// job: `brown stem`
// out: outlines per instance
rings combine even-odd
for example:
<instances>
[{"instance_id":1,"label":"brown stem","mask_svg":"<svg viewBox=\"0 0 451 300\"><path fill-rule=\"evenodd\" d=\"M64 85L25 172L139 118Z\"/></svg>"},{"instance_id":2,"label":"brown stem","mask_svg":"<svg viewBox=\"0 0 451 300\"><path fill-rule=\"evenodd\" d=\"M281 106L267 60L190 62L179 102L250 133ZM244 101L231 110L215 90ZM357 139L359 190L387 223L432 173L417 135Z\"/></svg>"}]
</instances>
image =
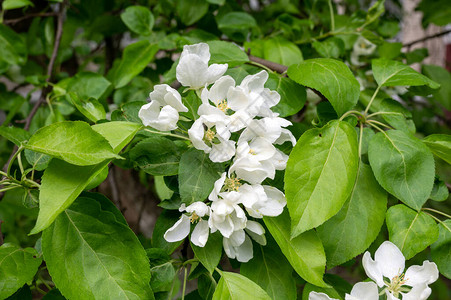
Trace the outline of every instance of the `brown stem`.
<instances>
[{"instance_id":1,"label":"brown stem","mask_svg":"<svg viewBox=\"0 0 451 300\"><path fill-rule=\"evenodd\" d=\"M404 44L403 47L407 47L408 48L415 44L420 43L426 41L430 39L436 38L447 34L450 33L451 33L451 29L449 30L448 30L438 33L428 36L426 36L420 39Z\"/></svg>"},{"instance_id":2,"label":"brown stem","mask_svg":"<svg viewBox=\"0 0 451 300\"><path fill-rule=\"evenodd\" d=\"M47 70L47 82L50 82L52 75L53 69L57 56L59 47L61 40L63 30L63 26L65 9L66 2L65 1L59 4L59 10L57 16L57 30L55 36L55 42L51 57L49 63ZM29 115L27 116L24 128L25 130L29 129L31 122L39 107L45 100L47 95L50 91L51 88L48 86L42 90L41 95L39 99L35 104L32 109Z\"/></svg>"},{"instance_id":3,"label":"brown stem","mask_svg":"<svg viewBox=\"0 0 451 300\"><path fill-rule=\"evenodd\" d=\"M108 176L108 181L110 185L112 198L113 202L122 213L123 209L119 194L119 192L116 181L115 174L115 169L114 165L111 165Z\"/></svg>"},{"instance_id":4,"label":"brown stem","mask_svg":"<svg viewBox=\"0 0 451 300\"><path fill-rule=\"evenodd\" d=\"M288 68L287 66L283 65L273 62L251 55L248 55L250 61L252 61L262 65L276 72L283 74Z\"/></svg>"},{"instance_id":5,"label":"brown stem","mask_svg":"<svg viewBox=\"0 0 451 300\"><path fill-rule=\"evenodd\" d=\"M66 1L59 4L59 10L57 16L57 30L55 36L55 42L52 54L49 63L47 70L47 82L50 82L52 75L53 69L57 56L58 50L61 40L62 34L65 9ZM28 130L31 124L31 122L39 107L45 100L48 92L50 92L51 88L48 84L41 92L40 98L35 104L25 120L24 130ZM4 171L11 162L11 160L18 148L19 147L15 146L12 153L3 168Z\"/></svg>"},{"instance_id":6,"label":"brown stem","mask_svg":"<svg viewBox=\"0 0 451 300\"><path fill-rule=\"evenodd\" d=\"M49 12L45 13L38 13L30 14L14 19L3 20L3 24L7 25L10 24L14 24L21 21L29 18L38 17L42 17L57 16L58 14L59 13L52 12Z\"/></svg>"},{"instance_id":7,"label":"brown stem","mask_svg":"<svg viewBox=\"0 0 451 300\"><path fill-rule=\"evenodd\" d=\"M445 183L450 192L451 192L451 184L449 183Z\"/></svg>"}]
</instances>

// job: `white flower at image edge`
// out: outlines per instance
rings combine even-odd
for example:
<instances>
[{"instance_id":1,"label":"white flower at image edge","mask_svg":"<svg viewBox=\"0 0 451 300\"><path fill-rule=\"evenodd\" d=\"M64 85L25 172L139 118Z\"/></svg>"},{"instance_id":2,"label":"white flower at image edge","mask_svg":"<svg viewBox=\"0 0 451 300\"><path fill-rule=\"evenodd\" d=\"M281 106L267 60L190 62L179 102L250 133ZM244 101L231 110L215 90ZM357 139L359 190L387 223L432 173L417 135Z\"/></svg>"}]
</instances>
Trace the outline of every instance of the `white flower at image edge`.
<instances>
[{"instance_id":1,"label":"white flower at image edge","mask_svg":"<svg viewBox=\"0 0 451 300\"><path fill-rule=\"evenodd\" d=\"M405 258L397 246L390 242L383 242L375 253L375 259L373 260L369 252L365 252L362 260L363 266L368 277L375 281L380 288L385 287L387 298L391 300L398 299L401 294L403 300L423 300L428 298L431 293L431 289L427 286L436 281L439 275L436 264L428 261L424 261L422 266L415 265L408 268L404 274L405 264Z\"/></svg>"},{"instance_id":2,"label":"white flower at image edge","mask_svg":"<svg viewBox=\"0 0 451 300\"><path fill-rule=\"evenodd\" d=\"M202 219L205 215L209 215L209 207L205 203L197 201L193 203L187 207L183 204L179 209L179 211L186 211L190 216L185 215L187 214L182 214L181 218L170 228L165 232L164 237L166 241L170 242L174 242L182 240L187 237L190 231L190 227L191 223L198 222L193 231L191 235L191 240L193 244L199 247L204 247L207 242L209 234L209 229L208 222Z\"/></svg>"},{"instance_id":3,"label":"white flower at image edge","mask_svg":"<svg viewBox=\"0 0 451 300\"><path fill-rule=\"evenodd\" d=\"M345 300L378 300L379 298L378 289L376 284L372 282L360 282L355 284L352 289L350 294L345 294ZM339 299L332 298L327 295L323 293L314 292L310 292L309 296L309 300L337 300Z\"/></svg>"},{"instance_id":4,"label":"white flower at image edge","mask_svg":"<svg viewBox=\"0 0 451 300\"><path fill-rule=\"evenodd\" d=\"M176 68L176 79L184 86L190 87L194 89L199 89L216 81L227 71L228 65L226 64L214 64L207 66L210 59L210 53L208 44L204 43L200 43L192 45L184 45L179 62Z\"/></svg>"},{"instance_id":5,"label":"white flower at image edge","mask_svg":"<svg viewBox=\"0 0 451 300\"><path fill-rule=\"evenodd\" d=\"M139 117L145 126L149 126L161 131L170 131L176 129L179 118L179 112L187 112L188 110L182 103L180 94L177 91L166 84L154 85L154 90L150 94L150 103L142 106L138 114Z\"/></svg>"}]
</instances>

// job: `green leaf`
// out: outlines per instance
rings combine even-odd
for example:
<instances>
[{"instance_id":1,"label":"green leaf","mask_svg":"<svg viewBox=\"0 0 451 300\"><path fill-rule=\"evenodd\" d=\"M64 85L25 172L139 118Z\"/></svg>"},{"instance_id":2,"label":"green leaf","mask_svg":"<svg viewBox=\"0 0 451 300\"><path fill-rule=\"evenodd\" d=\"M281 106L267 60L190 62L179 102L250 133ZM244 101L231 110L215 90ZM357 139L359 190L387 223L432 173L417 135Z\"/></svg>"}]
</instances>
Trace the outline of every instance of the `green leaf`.
<instances>
[{"instance_id":1,"label":"green leaf","mask_svg":"<svg viewBox=\"0 0 451 300\"><path fill-rule=\"evenodd\" d=\"M451 279L451 218L438 224L439 228L439 236L436 242L431 245L431 252L432 260L436 263L439 270L441 274L442 274L449 279Z\"/></svg>"},{"instance_id":2,"label":"green leaf","mask_svg":"<svg viewBox=\"0 0 451 300\"><path fill-rule=\"evenodd\" d=\"M189 26L195 23L203 17L207 13L209 5L205 0L193 0L189 1L181 0L177 0L176 5L176 10L183 24Z\"/></svg>"},{"instance_id":3,"label":"green leaf","mask_svg":"<svg viewBox=\"0 0 451 300\"><path fill-rule=\"evenodd\" d=\"M253 16L247 13L237 11L233 11L219 16L216 19L218 27L221 31L233 40L241 42L245 41L249 33L252 29L257 27L257 23Z\"/></svg>"},{"instance_id":4,"label":"green leaf","mask_svg":"<svg viewBox=\"0 0 451 300\"><path fill-rule=\"evenodd\" d=\"M164 210L160 215L157 220L155 226L152 236L152 247L164 249L168 255L172 254L183 242L183 240L181 241L171 243L166 241L164 238L164 233L177 222L180 217L180 213L178 212L168 210Z\"/></svg>"},{"instance_id":5,"label":"green leaf","mask_svg":"<svg viewBox=\"0 0 451 300\"><path fill-rule=\"evenodd\" d=\"M32 293L29 286L26 283L25 285L14 293L14 294L7 298L7 300L33 300ZM58 299L54 299L46 298L45 296L41 299L46 300L60 300Z\"/></svg>"},{"instance_id":6,"label":"green leaf","mask_svg":"<svg viewBox=\"0 0 451 300\"><path fill-rule=\"evenodd\" d=\"M130 30L138 34L146 36L151 34L152 29L154 25L154 17L151 12L147 7L139 6L128 6L125 10L120 16L122 20Z\"/></svg>"},{"instance_id":7,"label":"green leaf","mask_svg":"<svg viewBox=\"0 0 451 300\"><path fill-rule=\"evenodd\" d=\"M383 99L379 104L379 111L384 112L390 112L391 114L383 114L382 117L386 122L394 128L405 132L414 134L416 130L415 125L412 119L412 113L407 109L399 102L395 100L391 99ZM392 113L397 113L393 115Z\"/></svg>"},{"instance_id":8,"label":"green leaf","mask_svg":"<svg viewBox=\"0 0 451 300\"><path fill-rule=\"evenodd\" d=\"M38 269L42 261L41 257L38 257L38 254L36 250L32 248L26 248L24 249L12 244L7 243L0 246L0 299L5 299L13 294L26 283L32 280Z\"/></svg>"},{"instance_id":9,"label":"green leaf","mask_svg":"<svg viewBox=\"0 0 451 300\"><path fill-rule=\"evenodd\" d=\"M143 40L129 45L124 49L122 58L118 67L114 72L113 77L113 83L116 89L120 88L126 85L146 67L154 57L158 50L158 46L156 44L152 44L145 40Z\"/></svg>"},{"instance_id":10,"label":"green leaf","mask_svg":"<svg viewBox=\"0 0 451 300\"><path fill-rule=\"evenodd\" d=\"M369 166L361 162L359 170L351 195L341 210L317 229L318 234L322 241L326 254L327 260L327 264L329 268L339 265L360 254L367 249L376 238L384 222L387 203L387 194L378 184Z\"/></svg>"},{"instance_id":11,"label":"green leaf","mask_svg":"<svg viewBox=\"0 0 451 300\"><path fill-rule=\"evenodd\" d=\"M390 208L387 212L386 219L390 240L392 242L402 251L407 260L414 256L436 241L439 235L439 228L432 217L423 212L417 212L401 204L399 204Z\"/></svg>"},{"instance_id":12,"label":"green leaf","mask_svg":"<svg viewBox=\"0 0 451 300\"><path fill-rule=\"evenodd\" d=\"M20 8L24 7L29 6L29 5L34 6L34 5L31 1L27 0L4 0L2 4L2 9L4 10L8 10Z\"/></svg>"},{"instance_id":13,"label":"green leaf","mask_svg":"<svg viewBox=\"0 0 451 300\"><path fill-rule=\"evenodd\" d=\"M27 149L46 154L66 161L71 164L83 166L97 164L109 159L121 157L114 153L110 145L106 139L92 129L87 123L79 121L66 121L49 125L40 129L31 137L26 145Z\"/></svg>"},{"instance_id":14,"label":"green leaf","mask_svg":"<svg viewBox=\"0 0 451 300\"><path fill-rule=\"evenodd\" d=\"M154 293L164 291L171 291L172 287L176 274L174 267L171 261L171 257L162 249L155 248L151 248L146 250L150 262L151 272L151 286Z\"/></svg>"},{"instance_id":15,"label":"green leaf","mask_svg":"<svg viewBox=\"0 0 451 300\"><path fill-rule=\"evenodd\" d=\"M370 140L368 153L369 161L375 176L380 185L386 190L406 204L414 209L419 210L429 197L434 183L435 172L434 159L428 148L416 138L401 131L395 130L390 130L386 132L379 132Z\"/></svg>"},{"instance_id":16,"label":"green leaf","mask_svg":"<svg viewBox=\"0 0 451 300\"><path fill-rule=\"evenodd\" d=\"M219 282L213 295L213 300L240 300L244 299L263 300L267 300L271 299L265 291L258 285L254 282L242 275L236 273L226 272L221 272L221 278Z\"/></svg>"},{"instance_id":17,"label":"green leaf","mask_svg":"<svg viewBox=\"0 0 451 300\"><path fill-rule=\"evenodd\" d=\"M296 272L306 281L318 286L327 287L327 285L322 278L325 271L326 257L321 241L314 230L308 231L294 238L290 239L290 230L291 228L289 215L286 210L278 217L263 217L265 224L276 241L282 252Z\"/></svg>"},{"instance_id":18,"label":"green leaf","mask_svg":"<svg viewBox=\"0 0 451 300\"><path fill-rule=\"evenodd\" d=\"M424 0L418 5L417 9L423 12L422 24L425 29L428 25L428 24L432 23L439 26L444 26L450 23L451 17L451 8L447 0L440 0L430 1Z\"/></svg>"},{"instance_id":19,"label":"green leaf","mask_svg":"<svg viewBox=\"0 0 451 300\"><path fill-rule=\"evenodd\" d=\"M316 59L309 59L299 64L288 67L288 76L296 82L319 91L329 100L337 113L341 115L355 106L358 100L360 93L360 85L346 65L342 62L337 60L326 58L320 58Z\"/></svg>"},{"instance_id":20,"label":"green leaf","mask_svg":"<svg viewBox=\"0 0 451 300\"><path fill-rule=\"evenodd\" d=\"M433 65L422 65L422 71L424 74L440 84L440 89L433 93L433 99L443 105L447 110L451 110L451 73L445 69L439 66Z\"/></svg>"},{"instance_id":21,"label":"green leaf","mask_svg":"<svg viewBox=\"0 0 451 300\"><path fill-rule=\"evenodd\" d=\"M368 10L367 17L366 15L366 20L365 24L369 24L375 21L384 13L385 9L384 4L385 4L385 0L377 0Z\"/></svg>"},{"instance_id":22,"label":"green leaf","mask_svg":"<svg viewBox=\"0 0 451 300\"><path fill-rule=\"evenodd\" d=\"M68 95L73 105L86 117L93 122L97 122L99 120L106 118L106 114L105 110L103 106L99 101L94 98L83 99L78 97L76 93L72 92Z\"/></svg>"},{"instance_id":23,"label":"green leaf","mask_svg":"<svg viewBox=\"0 0 451 300\"><path fill-rule=\"evenodd\" d=\"M21 36L7 26L0 23L0 62L3 62L7 64L23 64L26 62L27 52L27 48Z\"/></svg>"},{"instance_id":24,"label":"green leaf","mask_svg":"<svg viewBox=\"0 0 451 300\"><path fill-rule=\"evenodd\" d=\"M265 87L278 92L281 97L280 102L276 106L272 108L273 111L280 114L280 117L285 117L293 115L299 112L303 107L306 101L306 89L289 78L287 77L283 77L273 73L269 73L269 78L265 84Z\"/></svg>"},{"instance_id":25,"label":"green leaf","mask_svg":"<svg viewBox=\"0 0 451 300\"><path fill-rule=\"evenodd\" d=\"M222 256L222 242L223 238L220 233L217 232L209 235L207 243L204 247L199 247L191 243L191 246L195 255L206 269L211 273L212 273L219 263Z\"/></svg>"},{"instance_id":26,"label":"green leaf","mask_svg":"<svg viewBox=\"0 0 451 300\"><path fill-rule=\"evenodd\" d=\"M333 37L320 42L316 41L312 43L313 48L323 57L326 58L339 58L344 53L345 47L343 40L339 38Z\"/></svg>"},{"instance_id":27,"label":"green leaf","mask_svg":"<svg viewBox=\"0 0 451 300\"><path fill-rule=\"evenodd\" d=\"M88 72L79 72L72 78L67 82L67 93L73 92L77 94L81 98L92 98L99 99L106 94L108 90L111 86L111 82L101 75L96 73Z\"/></svg>"},{"instance_id":28,"label":"green leaf","mask_svg":"<svg viewBox=\"0 0 451 300\"><path fill-rule=\"evenodd\" d=\"M136 236L124 221L116 207L107 199L103 197L90 198L80 197L70 207L60 214L53 224L42 233L42 249L49 272L56 285L65 297L72 299L106 299L114 297L125 299L153 299L153 294L149 284L150 280L150 266L145 252Z\"/></svg>"},{"instance_id":29,"label":"green leaf","mask_svg":"<svg viewBox=\"0 0 451 300\"><path fill-rule=\"evenodd\" d=\"M24 142L28 140L31 136L31 134L27 131L21 128L10 126L12 127L0 126L0 136L2 136L16 145L19 146Z\"/></svg>"},{"instance_id":30,"label":"green leaf","mask_svg":"<svg viewBox=\"0 0 451 300\"><path fill-rule=\"evenodd\" d=\"M92 129L103 136L106 140L107 139L112 148L115 153L119 153L133 138L138 131L142 128L142 125L129 122L119 121L112 121L114 122L109 122L93 125Z\"/></svg>"},{"instance_id":31,"label":"green leaf","mask_svg":"<svg viewBox=\"0 0 451 300\"><path fill-rule=\"evenodd\" d=\"M209 64L220 63L220 64L227 63L231 67L244 63L249 61L249 59L245 52L236 45L235 44L223 41L210 41L206 43L209 45L211 57Z\"/></svg>"},{"instance_id":32,"label":"green leaf","mask_svg":"<svg viewBox=\"0 0 451 300\"><path fill-rule=\"evenodd\" d=\"M291 237L295 237L303 232L316 227L328 220L340 210L351 193L356 178L358 167L358 155L357 134L353 127L347 122L334 120L322 128L310 129L303 134L290 154L285 174L285 188L288 208L292 222Z\"/></svg>"},{"instance_id":33,"label":"green leaf","mask_svg":"<svg viewBox=\"0 0 451 300\"><path fill-rule=\"evenodd\" d=\"M42 178L39 200L40 206L38 218L35 226L29 234L35 234L43 230L49 226L62 211L69 207L72 203L80 194L108 165L109 161L105 161L97 165L89 166L76 166L57 159L52 159ZM92 128L108 140L113 150L117 153L127 144L129 143L141 126L132 123L124 122L110 122L96 125L95 124Z\"/></svg>"},{"instance_id":34,"label":"green leaf","mask_svg":"<svg viewBox=\"0 0 451 300\"><path fill-rule=\"evenodd\" d=\"M24 153L27 161L32 167L34 169L38 171L42 171L42 170L46 169L52 158L51 156L45 154L32 151L28 149L25 149Z\"/></svg>"},{"instance_id":35,"label":"green leaf","mask_svg":"<svg viewBox=\"0 0 451 300\"><path fill-rule=\"evenodd\" d=\"M215 181L219 179L223 170L222 165L214 163L209 159L208 154L196 149L191 149L182 155L179 166L179 190L182 201L188 205L196 201L204 201L212 191Z\"/></svg>"},{"instance_id":36,"label":"green leaf","mask_svg":"<svg viewBox=\"0 0 451 300\"><path fill-rule=\"evenodd\" d=\"M264 42L264 47L263 51L265 59L281 64L289 66L293 64L299 63L303 61L303 56L301 51L297 45L284 38L279 36L269 39Z\"/></svg>"},{"instance_id":37,"label":"green leaf","mask_svg":"<svg viewBox=\"0 0 451 300\"><path fill-rule=\"evenodd\" d=\"M427 85L431 88L436 89L440 87L440 85L434 81L423 75L417 72L410 67L400 62L384 59L374 59L372 62L372 69L374 77L379 86L416 86Z\"/></svg>"},{"instance_id":38,"label":"green leaf","mask_svg":"<svg viewBox=\"0 0 451 300\"><path fill-rule=\"evenodd\" d=\"M428 197L432 200L442 202L440 201L445 201L448 199L449 195L449 191L447 186L445 182L441 180L436 177L435 179L433 188L430 196Z\"/></svg>"},{"instance_id":39,"label":"green leaf","mask_svg":"<svg viewBox=\"0 0 451 300\"><path fill-rule=\"evenodd\" d=\"M433 134L426 137L422 140L424 144L429 147L433 154L447 162L449 164L451 164L451 135L439 134Z\"/></svg>"},{"instance_id":40,"label":"green leaf","mask_svg":"<svg viewBox=\"0 0 451 300\"><path fill-rule=\"evenodd\" d=\"M140 124L142 124L142 122L138 115L140 108L144 105L148 103L149 102L143 101L134 101L123 104L119 109L118 109L112 112L111 119L115 121L125 121L132 122Z\"/></svg>"},{"instance_id":41,"label":"green leaf","mask_svg":"<svg viewBox=\"0 0 451 300\"><path fill-rule=\"evenodd\" d=\"M129 157L140 169L149 174L157 176L164 176L177 175L179 170L179 164L182 148L168 138L160 137L150 137L139 142L129 153Z\"/></svg>"},{"instance_id":42,"label":"green leaf","mask_svg":"<svg viewBox=\"0 0 451 300\"><path fill-rule=\"evenodd\" d=\"M292 268L289 263L279 250L272 246L266 246L256 245L253 259L246 263L241 264L240 269L240 273L256 283L266 291L271 298L277 300L296 299L296 283L294 278L292 275Z\"/></svg>"}]
</instances>

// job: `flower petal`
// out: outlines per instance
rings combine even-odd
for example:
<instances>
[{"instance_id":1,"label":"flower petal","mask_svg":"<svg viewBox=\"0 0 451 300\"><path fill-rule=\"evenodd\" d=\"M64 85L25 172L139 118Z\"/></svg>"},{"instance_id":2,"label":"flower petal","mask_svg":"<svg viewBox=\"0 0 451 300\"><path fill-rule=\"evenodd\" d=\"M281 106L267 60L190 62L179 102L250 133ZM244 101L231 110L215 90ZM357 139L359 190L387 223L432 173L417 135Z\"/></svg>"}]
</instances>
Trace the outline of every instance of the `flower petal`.
<instances>
[{"instance_id":1,"label":"flower petal","mask_svg":"<svg viewBox=\"0 0 451 300\"><path fill-rule=\"evenodd\" d=\"M400 293L403 295L402 298L404 300L424 300L428 298L431 294L431 289L425 283L421 283L423 284L416 285L407 293Z\"/></svg>"},{"instance_id":2,"label":"flower petal","mask_svg":"<svg viewBox=\"0 0 451 300\"><path fill-rule=\"evenodd\" d=\"M200 201L197 201L186 207L186 211L189 213L193 213L194 212L200 217L202 217L209 213L208 212L209 208L208 207L205 203Z\"/></svg>"},{"instance_id":3,"label":"flower petal","mask_svg":"<svg viewBox=\"0 0 451 300\"><path fill-rule=\"evenodd\" d=\"M331 298L327 295L323 293L313 292L313 291L309 293L309 300L338 300L334 298Z\"/></svg>"},{"instance_id":4,"label":"flower petal","mask_svg":"<svg viewBox=\"0 0 451 300\"><path fill-rule=\"evenodd\" d=\"M413 287L419 284L425 283L428 285L434 282L438 279L439 273L436 264L433 262L426 261L424 261L422 266L415 265L408 268L405 274L406 284Z\"/></svg>"},{"instance_id":5,"label":"flower petal","mask_svg":"<svg viewBox=\"0 0 451 300\"><path fill-rule=\"evenodd\" d=\"M228 91L230 87L234 87L235 85L235 81L232 77L227 75L228 76L223 76L216 81L210 89L208 94L209 98L213 103L217 104L223 100L227 98Z\"/></svg>"},{"instance_id":6,"label":"flower petal","mask_svg":"<svg viewBox=\"0 0 451 300\"><path fill-rule=\"evenodd\" d=\"M182 240L189 234L190 230L190 221L189 217L183 214L182 214L181 218L170 228L165 232L164 237L166 241L170 242L174 242Z\"/></svg>"},{"instance_id":7,"label":"flower petal","mask_svg":"<svg viewBox=\"0 0 451 300\"><path fill-rule=\"evenodd\" d=\"M189 55L193 55L198 56L200 60L206 63L208 63L210 59L210 56L209 45L205 43L196 43L198 44L190 45L185 45L181 54L180 60L185 59L185 57Z\"/></svg>"},{"instance_id":8,"label":"flower petal","mask_svg":"<svg viewBox=\"0 0 451 300\"><path fill-rule=\"evenodd\" d=\"M371 258L371 254L367 251L363 256L362 261L363 267L368 277L375 281L379 287L384 287L383 276L379 268L377 263Z\"/></svg>"},{"instance_id":9,"label":"flower petal","mask_svg":"<svg viewBox=\"0 0 451 300\"><path fill-rule=\"evenodd\" d=\"M191 235L191 242L195 245L199 247L204 247L206 244L208 240L209 233L209 229L208 222L201 220L195 227Z\"/></svg>"},{"instance_id":10,"label":"flower petal","mask_svg":"<svg viewBox=\"0 0 451 300\"><path fill-rule=\"evenodd\" d=\"M205 75L205 84L209 84L213 83L217 80L226 72L228 68L228 64L213 64L209 66Z\"/></svg>"},{"instance_id":11,"label":"flower petal","mask_svg":"<svg viewBox=\"0 0 451 300\"><path fill-rule=\"evenodd\" d=\"M402 253L396 245L388 241L383 242L375 253L375 260L382 275L390 279L390 280L394 277L401 274L404 270L405 266L405 259Z\"/></svg>"},{"instance_id":12,"label":"flower petal","mask_svg":"<svg viewBox=\"0 0 451 300\"><path fill-rule=\"evenodd\" d=\"M240 262L248 262L253 256L253 247L252 242L249 236L245 235L245 239L243 243L240 246L236 247L236 259Z\"/></svg>"},{"instance_id":13,"label":"flower petal","mask_svg":"<svg viewBox=\"0 0 451 300\"><path fill-rule=\"evenodd\" d=\"M157 119L151 120L149 122L149 126L161 131L169 131L174 130L177 128L177 124L179 117L178 111L169 105L165 105L161 110L159 114Z\"/></svg>"},{"instance_id":14,"label":"flower petal","mask_svg":"<svg viewBox=\"0 0 451 300\"><path fill-rule=\"evenodd\" d=\"M179 82L184 86L188 86L194 88L200 88L205 86L207 79L208 64L202 59L198 56L193 54L187 54L183 59L181 58L176 68L176 77Z\"/></svg>"},{"instance_id":15,"label":"flower petal","mask_svg":"<svg viewBox=\"0 0 451 300\"><path fill-rule=\"evenodd\" d=\"M354 299L359 300L378 300L379 298L377 285L373 282L360 282L356 284L352 288L350 296L353 298L349 298L347 294L346 296L346 300Z\"/></svg>"}]
</instances>

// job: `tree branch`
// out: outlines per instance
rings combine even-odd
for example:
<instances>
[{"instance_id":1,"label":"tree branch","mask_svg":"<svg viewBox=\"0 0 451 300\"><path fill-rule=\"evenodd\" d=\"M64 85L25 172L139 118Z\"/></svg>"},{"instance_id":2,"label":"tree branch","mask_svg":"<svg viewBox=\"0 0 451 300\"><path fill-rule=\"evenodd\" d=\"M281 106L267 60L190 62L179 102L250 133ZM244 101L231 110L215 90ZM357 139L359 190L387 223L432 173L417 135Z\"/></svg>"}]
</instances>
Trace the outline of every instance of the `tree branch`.
<instances>
[{"instance_id":1,"label":"tree branch","mask_svg":"<svg viewBox=\"0 0 451 300\"><path fill-rule=\"evenodd\" d=\"M264 66L276 72L281 74L287 71L288 67L284 65L283 65L270 61L264 59L248 54L249 60L255 62Z\"/></svg>"},{"instance_id":2,"label":"tree branch","mask_svg":"<svg viewBox=\"0 0 451 300\"><path fill-rule=\"evenodd\" d=\"M53 69L57 56L59 47L61 40L63 29L63 25L65 10L66 1L59 4L59 10L57 14L57 30L55 34L55 42L51 57L49 63L47 70L47 82L50 82L52 75ZM34 116L42 103L44 103L47 95L50 92L51 88L48 84L46 87L42 89L41 94L39 100L35 104L29 114L25 120L24 130L28 130L31 124L31 122ZM6 170L7 166L11 163L11 160L18 148L17 146L14 146L13 150L8 160L4 166L2 170Z\"/></svg>"},{"instance_id":3,"label":"tree branch","mask_svg":"<svg viewBox=\"0 0 451 300\"><path fill-rule=\"evenodd\" d=\"M428 36L426 36L420 39L404 44L403 47L407 47L408 48L415 44L420 43L426 41L430 39L436 38L447 34L450 33L451 33L451 30L447 30L445 31Z\"/></svg>"},{"instance_id":4,"label":"tree branch","mask_svg":"<svg viewBox=\"0 0 451 300\"><path fill-rule=\"evenodd\" d=\"M45 13L38 13L30 14L14 19L3 20L3 24L7 25L10 24L14 24L21 21L29 18L38 17L42 17L57 16L58 14L59 13L52 12L49 12Z\"/></svg>"},{"instance_id":5,"label":"tree branch","mask_svg":"<svg viewBox=\"0 0 451 300\"><path fill-rule=\"evenodd\" d=\"M55 36L55 40L54 47L52 53L47 70L47 82L50 82L51 80L53 69L57 56L59 47L61 40L63 30L63 26L65 10L66 1L59 4L59 10L57 16L57 30ZM24 128L25 130L29 129L31 122L39 107L45 100L47 95L52 88L48 86L43 89L40 97L33 107L29 115L27 116Z\"/></svg>"}]
</instances>

